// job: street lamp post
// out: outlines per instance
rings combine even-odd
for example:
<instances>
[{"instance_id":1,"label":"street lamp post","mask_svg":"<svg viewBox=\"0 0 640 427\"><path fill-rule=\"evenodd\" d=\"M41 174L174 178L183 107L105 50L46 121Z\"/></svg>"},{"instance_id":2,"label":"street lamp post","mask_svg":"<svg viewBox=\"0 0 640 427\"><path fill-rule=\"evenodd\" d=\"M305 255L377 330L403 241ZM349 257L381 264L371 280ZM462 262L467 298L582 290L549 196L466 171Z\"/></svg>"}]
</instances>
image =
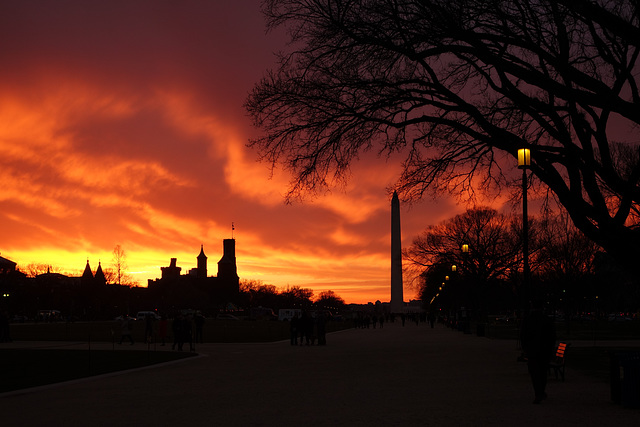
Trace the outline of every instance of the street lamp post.
<instances>
[{"instance_id":1,"label":"street lamp post","mask_svg":"<svg viewBox=\"0 0 640 427\"><path fill-rule=\"evenodd\" d=\"M469 263L468 261L469 249L470 251L469 244L464 243L461 247L462 257L462 263L464 278L463 282L465 287L465 289L468 284ZM464 307L460 307L460 315L464 333L470 333L470 326L468 314L469 307L466 303ZM468 299L464 299L468 303Z\"/></svg>"},{"instance_id":2,"label":"street lamp post","mask_svg":"<svg viewBox=\"0 0 640 427\"><path fill-rule=\"evenodd\" d=\"M526 148L518 149L518 168L522 169L523 217L523 296L525 307L529 296L529 277L530 273L528 247L528 216L527 193L527 168L530 167L530 150Z\"/></svg>"}]
</instances>

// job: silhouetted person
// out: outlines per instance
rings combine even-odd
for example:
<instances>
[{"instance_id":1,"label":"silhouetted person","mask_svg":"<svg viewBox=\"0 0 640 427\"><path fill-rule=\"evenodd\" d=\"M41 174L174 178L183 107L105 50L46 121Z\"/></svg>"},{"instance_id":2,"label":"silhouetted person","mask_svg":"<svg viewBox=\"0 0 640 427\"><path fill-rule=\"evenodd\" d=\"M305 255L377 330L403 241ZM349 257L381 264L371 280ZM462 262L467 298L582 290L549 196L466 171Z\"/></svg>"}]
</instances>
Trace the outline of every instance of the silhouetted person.
<instances>
[{"instance_id":1,"label":"silhouetted person","mask_svg":"<svg viewBox=\"0 0 640 427\"><path fill-rule=\"evenodd\" d=\"M319 313L317 319L317 327L318 345L326 345L326 318L325 313Z\"/></svg>"},{"instance_id":2,"label":"silhouetted person","mask_svg":"<svg viewBox=\"0 0 640 427\"><path fill-rule=\"evenodd\" d=\"M168 322L165 315L162 315L160 320L158 324L158 329L159 337L161 341L161 346L165 346L165 341L167 337L168 331Z\"/></svg>"},{"instance_id":3,"label":"silhouetted person","mask_svg":"<svg viewBox=\"0 0 640 427\"><path fill-rule=\"evenodd\" d=\"M174 335L174 342L172 346L172 350L176 349L177 346L180 351L182 349L184 341L182 330L182 324L183 318L182 314L177 314L174 319L172 323L172 331Z\"/></svg>"},{"instance_id":4,"label":"silhouetted person","mask_svg":"<svg viewBox=\"0 0 640 427\"><path fill-rule=\"evenodd\" d=\"M123 340L126 339L130 341L130 345L134 345L134 339L133 341L132 334L133 324L131 320L132 319L127 316L123 316L123 318L121 322L121 338L119 344L122 344Z\"/></svg>"},{"instance_id":5,"label":"silhouetted person","mask_svg":"<svg viewBox=\"0 0 640 427\"><path fill-rule=\"evenodd\" d=\"M290 341L291 345L297 345L297 341L299 325L300 325L300 320L297 313L296 312L290 322Z\"/></svg>"},{"instance_id":6,"label":"silhouetted person","mask_svg":"<svg viewBox=\"0 0 640 427\"><path fill-rule=\"evenodd\" d=\"M372 317L372 321L373 329L376 329L378 319L377 316L373 315Z\"/></svg>"},{"instance_id":7,"label":"silhouetted person","mask_svg":"<svg viewBox=\"0 0 640 427\"><path fill-rule=\"evenodd\" d=\"M183 337L182 344L189 343L189 351L194 351L193 341L193 337L192 328L193 328L191 316L183 316L181 332ZM182 345L180 345L179 348L180 352L182 349Z\"/></svg>"},{"instance_id":8,"label":"silhouetted person","mask_svg":"<svg viewBox=\"0 0 640 427\"><path fill-rule=\"evenodd\" d=\"M196 314L196 315L194 320L196 333L195 342L198 343L203 343L203 328L205 321L205 320L204 316L200 313Z\"/></svg>"},{"instance_id":9,"label":"silhouetted person","mask_svg":"<svg viewBox=\"0 0 640 427\"><path fill-rule=\"evenodd\" d=\"M155 318L150 315L146 315L145 318L145 341L146 343L150 343L152 342L153 334L153 327L154 319Z\"/></svg>"},{"instance_id":10,"label":"silhouetted person","mask_svg":"<svg viewBox=\"0 0 640 427\"><path fill-rule=\"evenodd\" d=\"M435 313L431 312L429 312L428 319L430 326L433 330L434 327L436 318Z\"/></svg>"},{"instance_id":11,"label":"silhouetted person","mask_svg":"<svg viewBox=\"0 0 640 427\"><path fill-rule=\"evenodd\" d=\"M532 304L532 309L523 321L521 341L523 350L528 359L528 368L531 378L535 395L534 404L538 404L547 397L546 390L548 367L553 355L555 349L556 335L555 326L552 319L545 315L543 311L543 301L536 300Z\"/></svg>"},{"instance_id":12,"label":"silhouetted person","mask_svg":"<svg viewBox=\"0 0 640 427\"><path fill-rule=\"evenodd\" d=\"M310 345L313 332L313 320L311 316L307 312L303 312L300 323L301 331L300 335L301 339L300 341L300 345L307 344L305 345Z\"/></svg>"},{"instance_id":13,"label":"silhouetted person","mask_svg":"<svg viewBox=\"0 0 640 427\"><path fill-rule=\"evenodd\" d=\"M380 316L379 319L380 330L381 329L382 329L384 325L385 320L384 316Z\"/></svg>"}]
</instances>

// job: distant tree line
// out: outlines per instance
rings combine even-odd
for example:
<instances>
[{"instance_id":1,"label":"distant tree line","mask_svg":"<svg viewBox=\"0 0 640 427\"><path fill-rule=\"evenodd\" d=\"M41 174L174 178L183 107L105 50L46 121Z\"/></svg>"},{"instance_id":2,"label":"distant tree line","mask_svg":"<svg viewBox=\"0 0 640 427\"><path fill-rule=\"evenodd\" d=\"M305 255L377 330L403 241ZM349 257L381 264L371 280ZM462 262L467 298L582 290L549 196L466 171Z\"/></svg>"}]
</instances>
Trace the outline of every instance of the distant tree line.
<instances>
[{"instance_id":1,"label":"distant tree line","mask_svg":"<svg viewBox=\"0 0 640 427\"><path fill-rule=\"evenodd\" d=\"M171 317L181 310L197 310L208 316L213 316L222 311L244 310L248 311L252 308L263 307L273 309L276 315L279 308L298 308L303 310L318 309L337 311L345 305L344 300L331 290L320 292L315 299L313 290L297 286L288 286L281 290L275 286L252 280L242 280L239 294L229 298L217 296L215 289L189 286L185 282L171 288L170 302L166 303L164 296L145 287L114 283L113 279L106 282L99 282L94 278L72 277L59 273L60 269L51 266L30 264L24 268L25 272L18 270L10 274L0 275L0 288L4 296L0 301L2 310L7 311L12 315L21 315L34 320L40 310L60 310L63 320L109 320L121 315L135 315L138 311L154 310Z\"/></svg>"},{"instance_id":2,"label":"distant tree line","mask_svg":"<svg viewBox=\"0 0 640 427\"><path fill-rule=\"evenodd\" d=\"M530 218L529 242L531 273L530 295L523 295L522 257L522 219L520 215L504 215L491 208L482 207L469 210L452 218L426 228L403 253L409 271L417 278L421 298L428 307L452 309L464 307L480 315L490 312L514 311L525 307L532 298L543 298L554 308L568 313L589 312L637 311L640 307L640 291L629 285L631 278L616 266L609 256L574 226L566 214L547 214L539 218ZM468 252L463 252L463 245L467 245Z\"/></svg>"},{"instance_id":3,"label":"distant tree line","mask_svg":"<svg viewBox=\"0 0 640 427\"><path fill-rule=\"evenodd\" d=\"M304 310L312 309L313 308L330 310L334 312L340 309L345 305L345 301L332 290L321 291L314 300L314 290L297 286L287 286L280 290L274 285L265 284L261 281L253 280L241 280L240 287L240 295L239 299L242 307L257 307L259 306L272 308L275 310L282 308L298 308Z\"/></svg>"}]
</instances>

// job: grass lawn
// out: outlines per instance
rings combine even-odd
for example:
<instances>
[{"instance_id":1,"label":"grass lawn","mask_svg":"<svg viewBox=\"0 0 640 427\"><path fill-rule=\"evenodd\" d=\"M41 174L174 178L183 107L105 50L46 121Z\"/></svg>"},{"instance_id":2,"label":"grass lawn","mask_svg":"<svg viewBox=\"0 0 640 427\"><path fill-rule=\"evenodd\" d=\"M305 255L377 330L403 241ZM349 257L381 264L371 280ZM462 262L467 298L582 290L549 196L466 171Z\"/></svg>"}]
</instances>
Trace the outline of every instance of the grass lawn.
<instances>
[{"instance_id":1,"label":"grass lawn","mask_svg":"<svg viewBox=\"0 0 640 427\"><path fill-rule=\"evenodd\" d=\"M195 356L195 353L183 352L148 351L70 350L53 349L1 349L0 354L0 362L3 367L2 378L0 382L0 393L10 391L49 384L146 366L180 359Z\"/></svg>"},{"instance_id":2,"label":"grass lawn","mask_svg":"<svg viewBox=\"0 0 640 427\"><path fill-rule=\"evenodd\" d=\"M71 350L55 349L1 349L0 354L0 366L4 367L0 380L0 393L15 390L65 381L165 362L192 356L194 353L182 352L150 351ZM120 330L118 322L104 321L102 322L75 322L11 324L11 337L14 342L25 341L115 342L120 340ZM205 324L203 332L204 343L234 343L271 342L289 339L289 326L288 322L263 321L234 321L208 320ZM133 333L134 340L141 343L144 339L144 322L135 322ZM349 322L331 322L327 328L329 332L352 327ZM167 340L170 345L173 341L171 336ZM154 339L158 341L157 330Z\"/></svg>"}]
</instances>

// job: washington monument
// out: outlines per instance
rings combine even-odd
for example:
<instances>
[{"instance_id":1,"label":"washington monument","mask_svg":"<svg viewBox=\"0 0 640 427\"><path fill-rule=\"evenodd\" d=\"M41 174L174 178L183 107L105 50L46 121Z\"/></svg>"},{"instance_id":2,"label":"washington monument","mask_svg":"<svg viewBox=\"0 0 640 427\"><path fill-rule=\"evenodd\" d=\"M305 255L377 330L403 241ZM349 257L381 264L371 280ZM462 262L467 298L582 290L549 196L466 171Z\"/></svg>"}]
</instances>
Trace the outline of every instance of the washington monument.
<instances>
[{"instance_id":1,"label":"washington monument","mask_svg":"<svg viewBox=\"0 0 640 427\"><path fill-rule=\"evenodd\" d=\"M400 215L399 199L397 193L394 191L391 203L391 295L390 308L392 313L399 313L403 312L404 303L403 298L402 258L401 249L401 238Z\"/></svg>"}]
</instances>

